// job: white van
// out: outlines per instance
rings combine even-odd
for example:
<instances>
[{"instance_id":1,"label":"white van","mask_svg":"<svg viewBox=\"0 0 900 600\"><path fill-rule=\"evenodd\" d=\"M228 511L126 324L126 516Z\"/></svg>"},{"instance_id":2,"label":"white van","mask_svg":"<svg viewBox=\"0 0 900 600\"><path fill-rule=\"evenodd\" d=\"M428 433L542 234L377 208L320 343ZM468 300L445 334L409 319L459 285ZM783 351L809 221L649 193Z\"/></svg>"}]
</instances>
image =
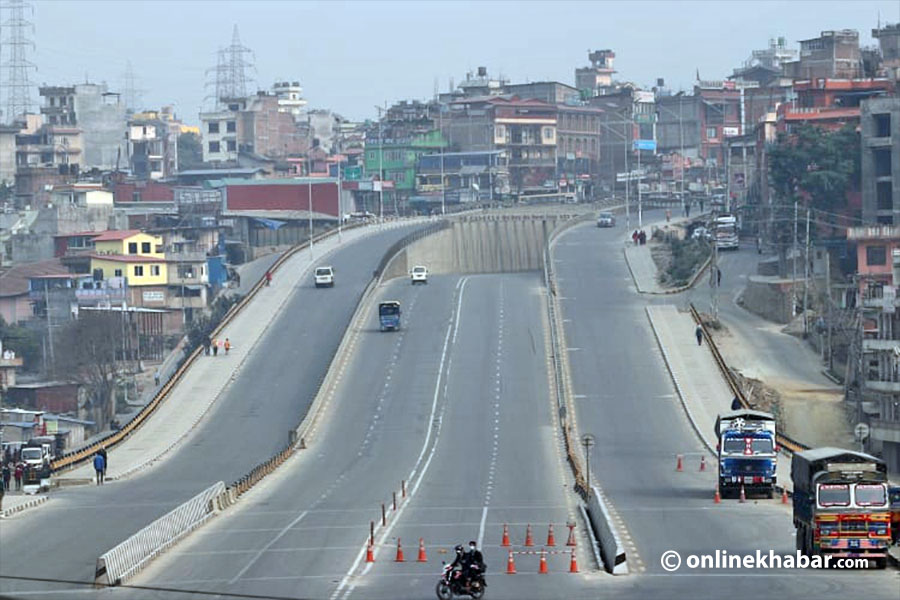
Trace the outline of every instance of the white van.
<instances>
[{"instance_id":1,"label":"white van","mask_svg":"<svg viewBox=\"0 0 900 600\"><path fill-rule=\"evenodd\" d=\"M315 271L315 287L334 287L334 269L330 266L323 266L321 267L317 267Z\"/></svg>"}]
</instances>

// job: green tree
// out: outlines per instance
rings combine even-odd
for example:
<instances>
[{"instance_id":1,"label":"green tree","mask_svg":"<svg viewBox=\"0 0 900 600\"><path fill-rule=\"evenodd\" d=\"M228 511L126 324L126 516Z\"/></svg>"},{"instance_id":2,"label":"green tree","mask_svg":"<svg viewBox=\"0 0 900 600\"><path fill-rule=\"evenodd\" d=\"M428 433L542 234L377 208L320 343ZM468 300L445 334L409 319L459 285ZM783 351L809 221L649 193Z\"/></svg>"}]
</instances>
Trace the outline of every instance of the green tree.
<instances>
[{"instance_id":1,"label":"green tree","mask_svg":"<svg viewBox=\"0 0 900 600\"><path fill-rule=\"evenodd\" d=\"M202 142L199 135L190 132L186 132L179 135L177 140L178 166L179 171L201 168L205 166L202 156Z\"/></svg>"},{"instance_id":2,"label":"green tree","mask_svg":"<svg viewBox=\"0 0 900 600\"><path fill-rule=\"evenodd\" d=\"M39 371L41 366L41 332L23 326L7 324L0 316L0 340L3 344L3 348L14 351L18 357L23 359L23 369L30 371Z\"/></svg>"}]
</instances>

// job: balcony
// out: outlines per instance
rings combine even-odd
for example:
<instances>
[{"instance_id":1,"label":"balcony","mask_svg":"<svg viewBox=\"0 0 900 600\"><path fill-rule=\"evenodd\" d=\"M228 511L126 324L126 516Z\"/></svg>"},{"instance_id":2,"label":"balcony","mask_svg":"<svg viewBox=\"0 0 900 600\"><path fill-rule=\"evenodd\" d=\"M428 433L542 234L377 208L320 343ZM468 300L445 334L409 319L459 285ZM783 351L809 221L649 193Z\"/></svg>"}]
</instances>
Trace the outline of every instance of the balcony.
<instances>
[{"instance_id":1,"label":"balcony","mask_svg":"<svg viewBox=\"0 0 900 600\"><path fill-rule=\"evenodd\" d=\"M126 288L105 288L103 289L75 289L75 296L79 303L90 304L98 304L103 302L116 303L121 303L127 299Z\"/></svg>"},{"instance_id":2,"label":"balcony","mask_svg":"<svg viewBox=\"0 0 900 600\"><path fill-rule=\"evenodd\" d=\"M900 348L900 340L874 339L863 339L863 350L868 352L883 351L893 351L896 349Z\"/></svg>"}]
</instances>

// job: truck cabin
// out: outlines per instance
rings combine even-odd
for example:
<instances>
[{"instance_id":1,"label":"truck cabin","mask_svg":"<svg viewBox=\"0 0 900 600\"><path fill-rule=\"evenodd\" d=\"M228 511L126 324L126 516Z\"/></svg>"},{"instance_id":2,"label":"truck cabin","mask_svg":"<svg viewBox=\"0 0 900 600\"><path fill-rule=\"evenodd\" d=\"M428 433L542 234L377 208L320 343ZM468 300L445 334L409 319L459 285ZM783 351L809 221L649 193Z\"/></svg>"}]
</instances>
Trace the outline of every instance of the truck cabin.
<instances>
[{"instance_id":1,"label":"truck cabin","mask_svg":"<svg viewBox=\"0 0 900 600\"><path fill-rule=\"evenodd\" d=\"M765 456L770 457L776 454L775 442L772 433L764 430L756 431L743 431L731 430L724 432L720 441L722 456Z\"/></svg>"},{"instance_id":2,"label":"truck cabin","mask_svg":"<svg viewBox=\"0 0 900 600\"><path fill-rule=\"evenodd\" d=\"M824 448L795 453L792 463L792 477L796 491L812 495L814 494L817 507L823 509L857 509L861 511L870 510L874 508L887 509L889 505L886 464L881 459L864 453L830 448Z\"/></svg>"},{"instance_id":3,"label":"truck cabin","mask_svg":"<svg viewBox=\"0 0 900 600\"><path fill-rule=\"evenodd\" d=\"M397 301L387 301L379 304L379 316L384 317L398 317L400 314L400 303Z\"/></svg>"}]
</instances>

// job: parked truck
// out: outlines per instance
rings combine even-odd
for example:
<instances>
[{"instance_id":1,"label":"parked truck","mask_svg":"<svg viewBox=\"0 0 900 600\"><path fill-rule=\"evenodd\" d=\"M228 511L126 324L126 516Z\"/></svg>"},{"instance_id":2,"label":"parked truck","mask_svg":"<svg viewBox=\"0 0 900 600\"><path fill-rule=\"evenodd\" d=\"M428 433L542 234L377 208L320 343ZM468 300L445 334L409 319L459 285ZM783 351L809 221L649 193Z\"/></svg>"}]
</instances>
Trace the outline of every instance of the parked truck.
<instances>
[{"instance_id":1,"label":"parked truck","mask_svg":"<svg viewBox=\"0 0 900 600\"><path fill-rule=\"evenodd\" d=\"M742 409L723 414L718 416L715 430L717 441L719 472L719 490L723 497L733 494L738 495L743 487L745 494L763 494L769 498L773 497L777 480L777 454L775 417L769 413L754 410Z\"/></svg>"},{"instance_id":2,"label":"parked truck","mask_svg":"<svg viewBox=\"0 0 900 600\"><path fill-rule=\"evenodd\" d=\"M796 531L796 549L809 556L862 557L870 559L879 567L884 567L887 559L887 550L891 543L891 518L885 461L867 454L848 450L827 447L799 452L793 455L791 473L794 488L793 501L793 520Z\"/></svg>"},{"instance_id":3,"label":"parked truck","mask_svg":"<svg viewBox=\"0 0 900 600\"><path fill-rule=\"evenodd\" d=\"M737 220L733 215L727 214L716 217L713 223L713 233L716 246L719 250L737 250L739 247L739 241Z\"/></svg>"}]
</instances>

